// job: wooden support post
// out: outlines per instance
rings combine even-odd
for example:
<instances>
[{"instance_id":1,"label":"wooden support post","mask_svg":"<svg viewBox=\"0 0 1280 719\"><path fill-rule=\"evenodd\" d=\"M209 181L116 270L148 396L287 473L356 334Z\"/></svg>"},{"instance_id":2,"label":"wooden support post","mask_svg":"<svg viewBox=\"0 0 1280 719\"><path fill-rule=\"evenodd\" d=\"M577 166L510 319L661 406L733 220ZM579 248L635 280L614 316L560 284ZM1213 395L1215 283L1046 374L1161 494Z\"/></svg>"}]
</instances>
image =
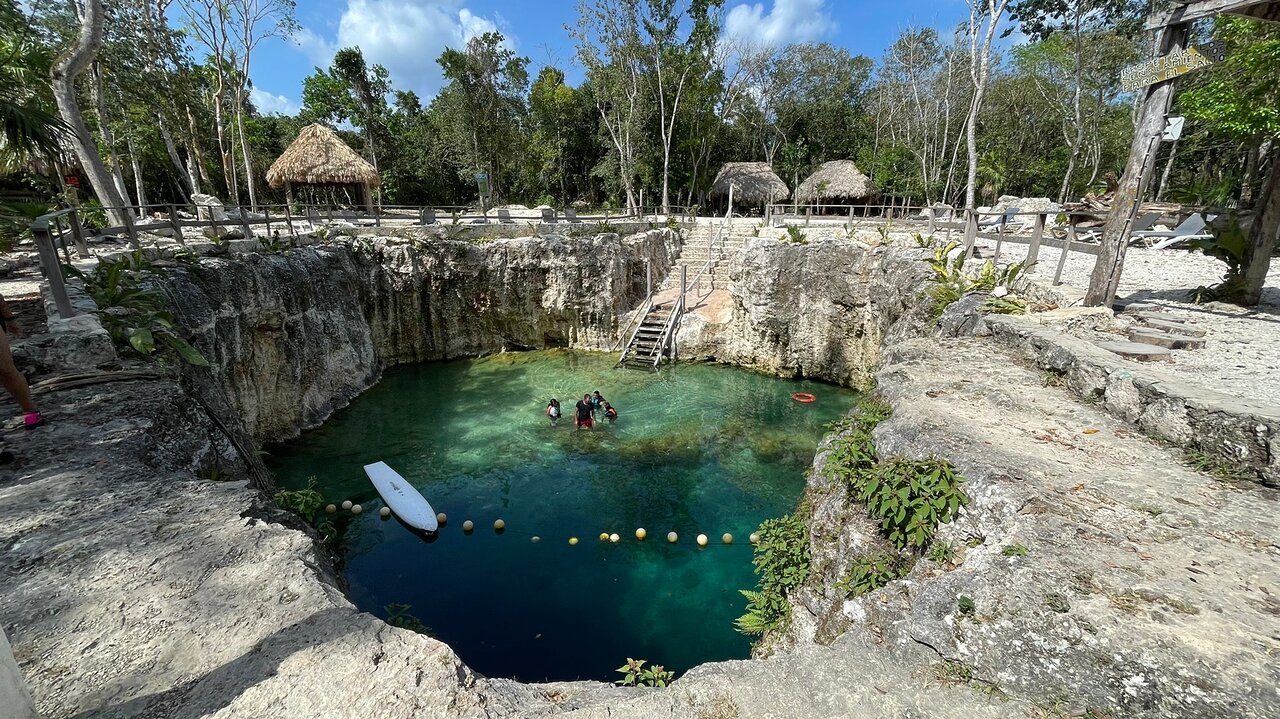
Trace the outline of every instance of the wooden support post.
<instances>
[{"instance_id":1,"label":"wooden support post","mask_svg":"<svg viewBox=\"0 0 1280 719\"><path fill-rule=\"evenodd\" d=\"M131 245L135 250L142 249L138 239L131 208L122 208L122 216L124 220L126 234Z\"/></svg>"},{"instance_id":2,"label":"wooden support post","mask_svg":"<svg viewBox=\"0 0 1280 719\"><path fill-rule=\"evenodd\" d=\"M38 223L32 227L35 242L40 259L41 267L47 280L59 314L60 318L69 318L75 316L75 312L69 300L56 249L52 236L46 223Z\"/></svg>"},{"instance_id":3,"label":"wooden support post","mask_svg":"<svg viewBox=\"0 0 1280 719\"><path fill-rule=\"evenodd\" d=\"M854 206L850 204L848 215L848 231L852 232L854 225Z\"/></svg>"},{"instance_id":4,"label":"wooden support post","mask_svg":"<svg viewBox=\"0 0 1280 719\"><path fill-rule=\"evenodd\" d=\"M284 209L285 211L285 219L289 234L291 238L291 244L296 234L292 224L291 209L290 204L286 204Z\"/></svg>"},{"instance_id":5,"label":"wooden support post","mask_svg":"<svg viewBox=\"0 0 1280 719\"><path fill-rule=\"evenodd\" d=\"M246 209L242 206L238 208L242 231L245 239L251 239L252 235L252 231L250 227Z\"/></svg>"},{"instance_id":6,"label":"wooden support post","mask_svg":"<svg viewBox=\"0 0 1280 719\"><path fill-rule=\"evenodd\" d=\"M1165 118L1173 98L1175 80L1171 79L1148 86L1138 117L1126 167L1114 194L1110 211L1105 224L1097 258L1084 301L1084 306L1110 306L1118 288L1133 223L1136 217L1149 179L1153 172L1158 147L1165 124ZM1185 23L1166 26L1161 30L1157 44L1157 54L1162 56L1185 48L1190 25Z\"/></svg>"},{"instance_id":7,"label":"wooden support post","mask_svg":"<svg viewBox=\"0 0 1280 719\"><path fill-rule=\"evenodd\" d=\"M997 241L993 262L998 264L1001 253L1003 241L1007 223L1004 218L1002 219L998 228Z\"/></svg>"},{"instance_id":8,"label":"wooden support post","mask_svg":"<svg viewBox=\"0 0 1280 719\"><path fill-rule=\"evenodd\" d=\"M266 231L267 237L272 237L270 212L268 206L264 205L263 209Z\"/></svg>"},{"instance_id":9,"label":"wooden support post","mask_svg":"<svg viewBox=\"0 0 1280 719\"><path fill-rule=\"evenodd\" d=\"M1076 234L1076 230L1074 220L1069 220L1066 239L1058 262L1053 281L1053 287L1061 284L1060 278L1064 268L1067 257Z\"/></svg>"},{"instance_id":10,"label":"wooden support post","mask_svg":"<svg viewBox=\"0 0 1280 719\"><path fill-rule=\"evenodd\" d=\"M419 225L424 226L426 225L425 215L426 213L426 207L419 207Z\"/></svg>"},{"instance_id":11,"label":"wooden support post","mask_svg":"<svg viewBox=\"0 0 1280 719\"><path fill-rule=\"evenodd\" d=\"M927 216L927 234L931 237L935 234L935 208L931 206L926 210Z\"/></svg>"},{"instance_id":12,"label":"wooden support post","mask_svg":"<svg viewBox=\"0 0 1280 719\"><path fill-rule=\"evenodd\" d=\"M812 213L812 205L806 207L805 222L805 227L808 227L810 224Z\"/></svg>"},{"instance_id":13,"label":"wooden support post","mask_svg":"<svg viewBox=\"0 0 1280 719\"><path fill-rule=\"evenodd\" d=\"M87 259L91 256L86 241L81 220L77 209L73 207L68 215L68 221L71 228L78 255L81 259Z\"/></svg>"},{"instance_id":14,"label":"wooden support post","mask_svg":"<svg viewBox=\"0 0 1280 719\"><path fill-rule=\"evenodd\" d=\"M1024 265L1030 267L1037 263L1039 252L1047 222L1047 213L1038 213L1035 218L1030 245Z\"/></svg>"},{"instance_id":15,"label":"wooden support post","mask_svg":"<svg viewBox=\"0 0 1280 719\"><path fill-rule=\"evenodd\" d=\"M185 246L185 239L183 235L181 227L178 220L177 210L175 205L169 204L167 208L169 219L169 223L174 236L175 241L181 245Z\"/></svg>"}]
</instances>

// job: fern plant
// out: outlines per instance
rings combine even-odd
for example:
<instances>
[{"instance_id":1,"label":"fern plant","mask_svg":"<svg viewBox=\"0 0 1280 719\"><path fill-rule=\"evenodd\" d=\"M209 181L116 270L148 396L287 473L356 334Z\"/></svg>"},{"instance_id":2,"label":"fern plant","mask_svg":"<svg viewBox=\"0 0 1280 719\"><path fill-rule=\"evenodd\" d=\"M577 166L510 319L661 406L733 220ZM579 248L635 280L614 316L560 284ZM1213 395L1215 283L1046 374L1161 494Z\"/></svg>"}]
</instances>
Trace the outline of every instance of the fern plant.
<instances>
[{"instance_id":1,"label":"fern plant","mask_svg":"<svg viewBox=\"0 0 1280 719\"><path fill-rule=\"evenodd\" d=\"M759 635L781 626L790 616L790 605L786 599L788 592L799 587L808 579L810 568L810 556L807 525L799 515L793 514L765 521L759 528L759 540L754 549L753 565L759 578L759 591L740 590L748 600L746 613L736 621L738 631L750 635Z\"/></svg>"}]
</instances>

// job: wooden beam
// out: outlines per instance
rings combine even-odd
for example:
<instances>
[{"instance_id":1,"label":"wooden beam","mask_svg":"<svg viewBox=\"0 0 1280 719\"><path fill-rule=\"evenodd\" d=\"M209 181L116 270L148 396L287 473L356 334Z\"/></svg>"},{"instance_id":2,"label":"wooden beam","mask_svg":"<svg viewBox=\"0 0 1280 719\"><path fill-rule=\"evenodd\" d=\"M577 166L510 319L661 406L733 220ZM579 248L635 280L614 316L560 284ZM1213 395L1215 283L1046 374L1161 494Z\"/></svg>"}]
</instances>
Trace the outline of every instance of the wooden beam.
<instances>
[{"instance_id":1,"label":"wooden beam","mask_svg":"<svg viewBox=\"0 0 1280 719\"><path fill-rule=\"evenodd\" d=\"M1280 0L1175 0L1173 8L1150 16L1145 26L1144 30L1156 30L1170 25L1188 23L1222 14L1232 14L1243 15L1265 20L1280 21Z\"/></svg>"}]
</instances>

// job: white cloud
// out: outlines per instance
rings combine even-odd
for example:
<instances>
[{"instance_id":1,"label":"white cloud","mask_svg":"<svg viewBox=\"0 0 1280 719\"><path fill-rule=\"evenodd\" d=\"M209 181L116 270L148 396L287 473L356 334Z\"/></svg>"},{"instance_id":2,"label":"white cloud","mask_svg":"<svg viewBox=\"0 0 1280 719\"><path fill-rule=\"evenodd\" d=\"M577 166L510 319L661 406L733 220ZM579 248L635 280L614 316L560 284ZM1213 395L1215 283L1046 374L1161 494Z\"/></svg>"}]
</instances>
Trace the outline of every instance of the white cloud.
<instances>
[{"instance_id":1,"label":"white cloud","mask_svg":"<svg viewBox=\"0 0 1280 719\"><path fill-rule=\"evenodd\" d=\"M286 96L274 94L254 86L250 91L250 99L260 113L268 115L278 114L287 115L294 115L300 110L298 104Z\"/></svg>"},{"instance_id":2,"label":"white cloud","mask_svg":"<svg viewBox=\"0 0 1280 719\"><path fill-rule=\"evenodd\" d=\"M433 97L444 83L436 59L446 47L461 47L472 37L499 29L495 21L476 14L455 0L347 0L347 6L338 22L336 38L331 41L310 29L304 29L294 37L301 50L319 67L326 68L338 48L359 47L369 65L380 64L386 67L396 88L413 90L425 99Z\"/></svg>"},{"instance_id":3,"label":"white cloud","mask_svg":"<svg viewBox=\"0 0 1280 719\"><path fill-rule=\"evenodd\" d=\"M734 6L726 15L724 35L728 38L764 48L777 48L793 43L817 40L836 29L836 25L825 7L825 0L772 0L772 8L766 12L764 3L745 3Z\"/></svg>"}]
</instances>

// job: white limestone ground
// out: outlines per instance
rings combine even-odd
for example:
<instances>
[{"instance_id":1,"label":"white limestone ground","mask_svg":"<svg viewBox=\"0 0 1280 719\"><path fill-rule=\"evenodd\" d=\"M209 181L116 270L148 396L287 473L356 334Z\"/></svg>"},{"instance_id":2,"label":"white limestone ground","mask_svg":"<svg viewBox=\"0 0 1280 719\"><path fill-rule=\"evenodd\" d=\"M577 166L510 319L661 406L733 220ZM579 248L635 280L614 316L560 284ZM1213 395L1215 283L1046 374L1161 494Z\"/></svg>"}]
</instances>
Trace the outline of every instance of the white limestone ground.
<instances>
[{"instance_id":1,"label":"white limestone ground","mask_svg":"<svg viewBox=\"0 0 1280 719\"><path fill-rule=\"evenodd\" d=\"M1247 309L1223 303L1193 304L1189 291L1220 282L1226 266L1220 261L1196 251L1170 249L1158 250L1135 247L1128 249L1118 297L1157 305L1171 319L1189 322L1206 331L1206 348L1174 352L1174 360L1159 369L1182 381L1235 397L1280 406L1280 324L1280 259L1273 260L1265 288L1262 306ZM1087 288L1096 256L1074 251L1069 254L1061 278L1064 285L1082 292ZM1046 283L1051 282L1061 250L1045 246L1035 276ZM1005 243L1002 260L1017 260L1025 256L1026 245ZM994 248L994 241L979 239L980 246ZM1105 338L1118 339L1113 333Z\"/></svg>"}]
</instances>

